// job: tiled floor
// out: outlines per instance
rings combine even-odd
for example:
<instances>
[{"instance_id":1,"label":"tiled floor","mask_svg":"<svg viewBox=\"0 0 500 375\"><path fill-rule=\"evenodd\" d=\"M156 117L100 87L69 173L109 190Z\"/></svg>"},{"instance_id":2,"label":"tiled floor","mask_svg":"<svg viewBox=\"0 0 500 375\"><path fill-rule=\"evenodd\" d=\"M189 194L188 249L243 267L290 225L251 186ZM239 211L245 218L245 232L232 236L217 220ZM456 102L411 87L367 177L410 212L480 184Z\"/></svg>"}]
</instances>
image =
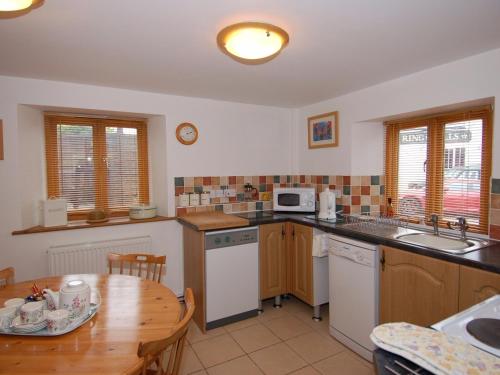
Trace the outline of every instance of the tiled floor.
<instances>
[{"instance_id":1,"label":"tiled floor","mask_svg":"<svg viewBox=\"0 0 500 375\"><path fill-rule=\"evenodd\" d=\"M270 375L292 374L299 375L325 374L340 375L369 375L374 374L371 364L354 353L330 336L328 332L328 305L322 307L323 322L314 322L311 318L312 308L291 297L291 300L283 300L283 309L273 309L271 300L264 302L264 313L259 316L209 331L204 336L195 324L191 325L180 374L243 375L263 374Z\"/></svg>"}]
</instances>

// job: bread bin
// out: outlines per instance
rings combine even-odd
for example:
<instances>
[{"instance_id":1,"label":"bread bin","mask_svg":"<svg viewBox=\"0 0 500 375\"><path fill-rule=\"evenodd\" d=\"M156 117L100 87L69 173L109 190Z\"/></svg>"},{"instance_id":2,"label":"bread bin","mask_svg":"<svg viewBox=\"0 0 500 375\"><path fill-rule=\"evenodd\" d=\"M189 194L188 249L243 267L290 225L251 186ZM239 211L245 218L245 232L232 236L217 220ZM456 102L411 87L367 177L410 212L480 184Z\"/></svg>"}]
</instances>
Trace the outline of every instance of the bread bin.
<instances>
[{"instance_id":1,"label":"bread bin","mask_svg":"<svg viewBox=\"0 0 500 375\"><path fill-rule=\"evenodd\" d=\"M140 205L130 206L129 209L129 215L131 219L147 219L155 217L157 212L157 208L156 205L152 205L142 204Z\"/></svg>"}]
</instances>

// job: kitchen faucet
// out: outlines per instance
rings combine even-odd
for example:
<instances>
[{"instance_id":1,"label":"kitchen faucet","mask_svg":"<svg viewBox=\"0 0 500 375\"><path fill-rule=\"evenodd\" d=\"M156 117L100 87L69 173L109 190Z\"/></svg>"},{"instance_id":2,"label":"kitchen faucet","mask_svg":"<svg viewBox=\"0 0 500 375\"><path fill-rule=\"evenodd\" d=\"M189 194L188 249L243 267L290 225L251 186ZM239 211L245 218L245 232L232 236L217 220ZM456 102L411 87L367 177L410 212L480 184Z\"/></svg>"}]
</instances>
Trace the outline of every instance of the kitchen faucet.
<instances>
[{"instance_id":1,"label":"kitchen faucet","mask_svg":"<svg viewBox=\"0 0 500 375\"><path fill-rule=\"evenodd\" d=\"M433 233L435 236L439 236L439 216L436 214L432 214L430 218L430 223L432 223L433 227Z\"/></svg>"},{"instance_id":2,"label":"kitchen faucet","mask_svg":"<svg viewBox=\"0 0 500 375\"><path fill-rule=\"evenodd\" d=\"M460 232L461 234L460 239L463 241L467 241L466 232L469 227L467 224L466 219L463 217L457 217L457 222L452 224L453 223L447 222L447 224L448 228L453 229L455 229L453 227L457 228Z\"/></svg>"}]
</instances>

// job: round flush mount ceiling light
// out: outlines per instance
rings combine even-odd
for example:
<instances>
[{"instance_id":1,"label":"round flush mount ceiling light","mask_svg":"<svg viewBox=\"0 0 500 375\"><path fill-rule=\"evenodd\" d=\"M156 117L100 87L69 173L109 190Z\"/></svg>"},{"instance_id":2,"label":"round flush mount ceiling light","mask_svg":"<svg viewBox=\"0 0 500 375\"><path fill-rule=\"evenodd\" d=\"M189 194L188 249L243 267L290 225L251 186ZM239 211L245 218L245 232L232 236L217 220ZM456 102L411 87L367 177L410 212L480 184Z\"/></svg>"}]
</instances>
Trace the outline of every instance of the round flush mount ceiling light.
<instances>
[{"instance_id":1,"label":"round flush mount ceiling light","mask_svg":"<svg viewBox=\"0 0 500 375\"><path fill-rule=\"evenodd\" d=\"M252 22L245 22L234 24L226 27L219 32L217 36L217 43L222 52L239 62L245 64L261 64L269 61L276 57L281 51L284 48L288 45L289 37L286 31L276 26L264 23Z\"/></svg>"},{"instance_id":2,"label":"round flush mount ceiling light","mask_svg":"<svg viewBox=\"0 0 500 375\"><path fill-rule=\"evenodd\" d=\"M25 14L29 12L33 9L40 7L43 4L44 0L0 0L0 18L11 18L20 16Z\"/></svg>"}]
</instances>

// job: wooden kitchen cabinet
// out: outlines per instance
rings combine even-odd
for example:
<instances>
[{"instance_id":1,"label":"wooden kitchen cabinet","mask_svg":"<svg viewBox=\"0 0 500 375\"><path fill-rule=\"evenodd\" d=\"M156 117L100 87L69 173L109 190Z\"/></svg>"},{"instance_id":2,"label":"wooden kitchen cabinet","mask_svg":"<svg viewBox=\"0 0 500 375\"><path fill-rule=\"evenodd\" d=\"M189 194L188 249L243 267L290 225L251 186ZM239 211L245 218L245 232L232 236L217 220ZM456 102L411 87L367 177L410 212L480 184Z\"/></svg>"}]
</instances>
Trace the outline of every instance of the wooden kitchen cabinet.
<instances>
[{"instance_id":1,"label":"wooden kitchen cabinet","mask_svg":"<svg viewBox=\"0 0 500 375\"><path fill-rule=\"evenodd\" d=\"M478 269L465 266L460 266L460 277L459 300L459 310L462 311L488 298L500 293L500 274L485 271Z\"/></svg>"},{"instance_id":2,"label":"wooden kitchen cabinet","mask_svg":"<svg viewBox=\"0 0 500 375\"><path fill-rule=\"evenodd\" d=\"M312 249L313 231L311 227L292 223L276 223L260 225L259 254L260 276L260 298L265 299L288 293L311 305L313 304L313 274Z\"/></svg>"},{"instance_id":3,"label":"wooden kitchen cabinet","mask_svg":"<svg viewBox=\"0 0 500 375\"><path fill-rule=\"evenodd\" d=\"M260 298L265 299L284 294L287 292L286 256L287 250L286 223L269 224L261 225L259 231L259 251L260 281Z\"/></svg>"},{"instance_id":4,"label":"wooden kitchen cabinet","mask_svg":"<svg viewBox=\"0 0 500 375\"><path fill-rule=\"evenodd\" d=\"M313 305L313 263L312 252L313 230L311 227L297 224L291 224L289 253L290 257L289 268L291 286L289 292L309 305Z\"/></svg>"},{"instance_id":5,"label":"wooden kitchen cabinet","mask_svg":"<svg viewBox=\"0 0 500 375\"><path fill-rule=\"evenodd\" d=\"M429 326L458 312L459 274L459 266L456 264L425 256L389 247L382 246L380 256L380 323L404 321L422 326Z\"/></svg>"}]
</instances>

